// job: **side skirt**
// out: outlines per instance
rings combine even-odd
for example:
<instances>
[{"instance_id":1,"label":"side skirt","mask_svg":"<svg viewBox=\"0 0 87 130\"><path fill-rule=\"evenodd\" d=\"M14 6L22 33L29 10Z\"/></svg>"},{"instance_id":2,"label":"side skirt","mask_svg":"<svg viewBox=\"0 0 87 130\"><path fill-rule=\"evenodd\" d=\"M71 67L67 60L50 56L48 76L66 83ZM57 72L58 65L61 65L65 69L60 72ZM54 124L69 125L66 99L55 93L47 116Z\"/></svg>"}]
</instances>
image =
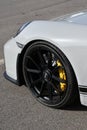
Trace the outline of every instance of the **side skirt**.
<instances>
[{"instance_id":1,"label":"side skirt","mask_svg":"<svg viewBox=\"0 0 87 130\"><path fill-rule=\"evenodd\" d=\"M82 105L87 106L87 86L85 86L79 85L80 98L80 101Z\"/></svg>"}]
</instances>

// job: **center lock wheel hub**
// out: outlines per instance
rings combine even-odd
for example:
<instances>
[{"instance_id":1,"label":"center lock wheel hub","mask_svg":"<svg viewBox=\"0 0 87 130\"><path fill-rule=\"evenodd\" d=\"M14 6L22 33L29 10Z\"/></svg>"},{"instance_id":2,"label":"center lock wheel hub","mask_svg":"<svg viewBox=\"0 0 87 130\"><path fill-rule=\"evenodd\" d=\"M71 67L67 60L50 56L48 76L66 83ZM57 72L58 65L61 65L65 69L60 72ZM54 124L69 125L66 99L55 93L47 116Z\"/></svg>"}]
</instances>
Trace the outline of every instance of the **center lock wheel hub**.
<instances>
[{"instance_id":1,"label":"center lock wheel hub","mask_svg":"<svg viewBox=\"0 0 87 130\"><path fill-rule=\"evenodd\" d=\"M44 70L43 77L45 81L50 81L52 76L51 73L51 71L50 70L46 70L45 72Z\"/></svg>"}]
</instances>

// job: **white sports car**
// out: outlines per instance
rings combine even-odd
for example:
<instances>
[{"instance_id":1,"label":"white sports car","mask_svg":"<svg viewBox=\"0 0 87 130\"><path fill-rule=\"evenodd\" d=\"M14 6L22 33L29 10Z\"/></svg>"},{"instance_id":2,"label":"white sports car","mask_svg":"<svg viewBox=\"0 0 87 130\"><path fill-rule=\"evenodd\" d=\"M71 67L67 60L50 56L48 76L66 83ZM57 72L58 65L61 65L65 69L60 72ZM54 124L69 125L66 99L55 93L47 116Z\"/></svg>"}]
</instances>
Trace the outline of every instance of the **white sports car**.
<instances>
[{"instance_id":1,"label":"white sports car","mask_svg":"<svg viewBox=\"0 0 87 130\"><path fill-rule=\"evenodd\" d=\"M18 85L24 85L26 84L27 86L36 98L39 101L45 105L52 107L55 107L60 108L65 106L71 103L76 100L77 97L81 98L80 99L81 104L87 106L87 51L87 12L83 10L83 12L76 13L71 15L68 15L51 20L47 21L34 21L25 23L17 32L15 36L8 41L4 46L4 51L5 63L6 71L4 74L6 78L7 79Z\"/></svg>"}]
</instances>

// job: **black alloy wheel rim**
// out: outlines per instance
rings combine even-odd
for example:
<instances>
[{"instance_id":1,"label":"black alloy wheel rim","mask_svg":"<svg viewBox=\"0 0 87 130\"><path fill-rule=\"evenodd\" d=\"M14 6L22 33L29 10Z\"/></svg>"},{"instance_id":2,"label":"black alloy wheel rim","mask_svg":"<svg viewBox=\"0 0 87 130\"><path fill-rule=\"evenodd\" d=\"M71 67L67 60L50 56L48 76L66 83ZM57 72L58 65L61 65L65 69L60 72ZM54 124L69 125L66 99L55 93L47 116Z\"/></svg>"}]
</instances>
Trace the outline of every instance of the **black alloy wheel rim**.
<instances>
[{"instance_id":1,"label":"black alloy wheel rim","mask_svg":"<svg viewBox=\"0 0 87 130\"><path fill-rule=\"evenodd\" d=\"M65 72L66 73L65 66L64 68L63 60L59 54L52 48L48 46L38 44L40 45L35 45L30 47L26 54L24 61L24 69L25 75L27 82L27 84L37 99L45 104L50 105L54 105L59 104L63 101L66 96L67 91L67 87L66 87L65 91L61 91L60 88L60 83L65 83L68 87L67 74L66 75L66 80L61 79L59 78L59 74L58 72L60 67L56 65L56 61L59 60L62 64L61 68L63 68Z\"/></svg>"}]
</instances>

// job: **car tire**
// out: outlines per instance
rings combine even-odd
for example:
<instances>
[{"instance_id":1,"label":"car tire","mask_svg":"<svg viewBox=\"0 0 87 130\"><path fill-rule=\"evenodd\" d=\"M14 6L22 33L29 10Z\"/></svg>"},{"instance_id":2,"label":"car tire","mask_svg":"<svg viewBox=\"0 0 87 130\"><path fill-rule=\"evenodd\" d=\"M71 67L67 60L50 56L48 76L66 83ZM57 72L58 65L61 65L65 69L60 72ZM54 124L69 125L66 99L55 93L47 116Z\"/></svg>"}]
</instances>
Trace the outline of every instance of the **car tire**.
<instances>
[{"instance_id":1,"label":"car tire","mask_svg":"<svg viewBox=\"0 0 87 130\"><path fill-rule=\"evenodd\" d=\"M33 94L36 99L43 104L50 107L58 108L62 108L70 104L75 101L75 100L78 95L78 90L77 81L73 70L71 65L69 61L62 51L59 48L52 44L48 42L44 41L37 41L28 47L24 55L23 62L23 73L25 82L28 87Z\"/></svg>"}]
</instances>

